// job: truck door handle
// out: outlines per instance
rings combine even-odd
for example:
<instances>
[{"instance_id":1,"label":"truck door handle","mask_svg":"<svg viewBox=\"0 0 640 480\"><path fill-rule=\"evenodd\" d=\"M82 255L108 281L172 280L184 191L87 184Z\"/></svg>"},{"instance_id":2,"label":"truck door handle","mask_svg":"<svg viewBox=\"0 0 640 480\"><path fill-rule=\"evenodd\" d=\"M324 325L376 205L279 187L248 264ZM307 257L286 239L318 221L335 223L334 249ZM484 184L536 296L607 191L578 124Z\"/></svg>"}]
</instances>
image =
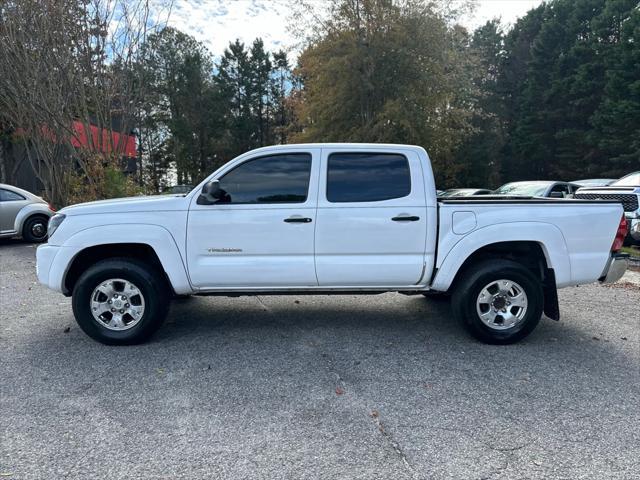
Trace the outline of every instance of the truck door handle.
<instances>
[{"instance_id":1,"label":"truck door handle","mask_svg":"<svg viewBox=\"0 0 640 480\"><path fill-rule=\"evenodd\" d=\"M307 217L291 217L284 219L284 222L289 223L308 223L312 222L312 219Z\"/></svg>"},{"instance_id":2,"label":"truck door handle","mask_svg":"<svg viewBox=\"0 0 640 480\"><path fill-rule=\"evenodd\" d=\"M416 216L397 216L392 218L392 221L404 222L411 221L419 221L420 217Z\"/></svg>"}]
</instances>

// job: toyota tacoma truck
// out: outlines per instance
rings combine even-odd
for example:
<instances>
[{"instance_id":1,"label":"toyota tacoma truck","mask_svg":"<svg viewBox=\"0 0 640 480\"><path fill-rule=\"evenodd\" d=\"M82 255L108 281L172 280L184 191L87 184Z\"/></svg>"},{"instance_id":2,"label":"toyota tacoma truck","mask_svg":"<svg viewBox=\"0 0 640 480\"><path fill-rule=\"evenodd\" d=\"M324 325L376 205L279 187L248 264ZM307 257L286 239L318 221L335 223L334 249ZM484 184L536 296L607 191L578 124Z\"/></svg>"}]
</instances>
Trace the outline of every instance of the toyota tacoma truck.
<instances>
[{"instance_id":1,"label":"toyota tacoma truck","mask_svg":"<svg viewBox=\"0 0 640 480\"><path fill-rule=\"evenodd\" d=\"M549 199L485 196L438 199L430 159L420 146L367 144L303 144L261 148L242 155L223 166L187 194L99 201L66 207L49 221L49 242L37 249L37 273L39 282L72 298L73 313L80 327L91 337L106 344L128 344L144 342L159 328L168 311L171 296L202 295L326 294L398 292L408 294L450 294L453 314L480 341L503 345L523 339L537 326L543 313L554 319L560 318L556 289L600 280L609 283L623 276L628 259L619 253L627 228L622 206L618 201Z\"/></svg>"}]
</instances>

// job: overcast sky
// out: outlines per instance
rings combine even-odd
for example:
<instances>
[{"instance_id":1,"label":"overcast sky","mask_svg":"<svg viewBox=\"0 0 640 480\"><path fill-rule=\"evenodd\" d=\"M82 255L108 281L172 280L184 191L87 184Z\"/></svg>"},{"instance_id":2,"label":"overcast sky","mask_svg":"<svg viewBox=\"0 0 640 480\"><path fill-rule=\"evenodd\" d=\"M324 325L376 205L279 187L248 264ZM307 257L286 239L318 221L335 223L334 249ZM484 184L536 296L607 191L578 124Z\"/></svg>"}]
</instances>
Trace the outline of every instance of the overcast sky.
<instances>
[{"instance_id":1,"label":"overcast sky","mask_svg":"<svg viewBox=\"0 0 640 480\"><path fill-rule=\"evenodd\" d=\"M261 37L269 50L283 48L288 51L295 43L287 30L291 0L174 0L173 7L169 22L170 25L193 36L207 46L214 55L220 56L229 42L238 38L247 44L257 37ZM463 19L463 24L472 29L495 17L501 17L503 22L512 23L532 8L540 4L542 0L478 0L474 15Z\"/></svg>"}]
</instances>

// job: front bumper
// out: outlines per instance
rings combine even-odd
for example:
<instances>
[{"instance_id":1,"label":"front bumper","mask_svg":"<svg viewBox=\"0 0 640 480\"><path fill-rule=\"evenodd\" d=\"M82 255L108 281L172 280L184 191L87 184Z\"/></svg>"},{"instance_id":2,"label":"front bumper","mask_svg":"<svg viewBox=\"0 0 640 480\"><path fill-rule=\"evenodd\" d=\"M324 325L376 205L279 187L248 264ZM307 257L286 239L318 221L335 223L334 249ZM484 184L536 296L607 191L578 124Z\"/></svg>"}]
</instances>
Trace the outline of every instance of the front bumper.
<instances>
[{"instance_id":1,"label":"front bumper","mask_svg":"<svg viewBox=\"0 0 640 480\"><path fill-rule=\"evenodd\" d=\"M607 264L599 281L603 283L613 283L619 280L627 270L629 262L629 254L616 253L611 255Z\"/></svg>"},{"instance_id":2,"label":"front bumper","mask_svg":"<svg viewBox=\"0 0 640 480\"><path fill-rule=\"evenodd\" d=\"M38 246L36 253L36 272L39 283L49 287L49 274L56 255L61 247L45 244Z\"/></svg>"},{"instance_id":3,"label":"front bumper","mask_svg":"<svg viewBox=\"0 0 640 480\"><path fill-rule=\"evenodd\" d=\"M36 272L39 283L40 283L55 291L67 294L63 290L64 279L68 267L80 248L59 246L43 244L36 249Z\"/></svg>"}]
</instances>

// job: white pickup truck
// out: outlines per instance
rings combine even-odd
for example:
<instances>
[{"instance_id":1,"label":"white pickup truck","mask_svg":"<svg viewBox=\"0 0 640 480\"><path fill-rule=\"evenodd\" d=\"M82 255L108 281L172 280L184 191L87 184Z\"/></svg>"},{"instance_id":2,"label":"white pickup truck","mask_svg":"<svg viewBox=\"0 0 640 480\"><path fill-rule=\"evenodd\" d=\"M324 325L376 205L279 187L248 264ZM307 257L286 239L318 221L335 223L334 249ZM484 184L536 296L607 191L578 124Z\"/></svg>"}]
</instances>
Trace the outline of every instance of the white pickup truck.
<instances>
[{"instance_id":1,"label":"white pickup truck","mask_svg":"<svg viewBox=\"0 0 640 480\"><path fill-rule=\"evenodd\" d=\"M222 295L379 293L393 291L409 294L450 293L453 313L475 337L487 343L504 344L520 340L533 330L543 314L558 320L557 288L597 281L617 281L627 268L627 258L619 253L627 228L620 202L476 196L438 200L429 156L423 148L404 145L356 144L304 144L261 148L242 155L220 168L188 194L133 198L94 202L64 208L49 222L49 242L37 249L37 276L41 283L72 298L73 311L80 326L92 338L107 344L128 344L146 341L165 319L172 295Z\"/></svg>"}]
</instances>

